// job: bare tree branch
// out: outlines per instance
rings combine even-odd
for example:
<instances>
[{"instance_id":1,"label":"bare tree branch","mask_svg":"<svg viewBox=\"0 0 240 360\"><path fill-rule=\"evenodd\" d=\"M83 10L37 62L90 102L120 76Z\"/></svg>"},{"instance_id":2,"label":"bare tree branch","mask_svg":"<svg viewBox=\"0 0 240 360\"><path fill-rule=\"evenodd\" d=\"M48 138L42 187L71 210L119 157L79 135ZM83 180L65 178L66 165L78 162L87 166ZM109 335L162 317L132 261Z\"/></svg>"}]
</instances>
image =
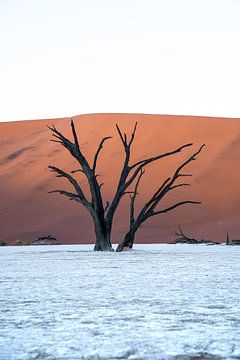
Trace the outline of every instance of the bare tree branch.
<instances>
[{"instance_id":1,"label":"bare tree branch","mask_svg":"<svg viewBox=\"0 0 240 360\"><path fill-rule=\"evenodd\" d=\"M186 144L174 150L154 157L149 158L145 160L140 161L131 166L130 165L129 172L135 168L136 167L137 167L133 174L127 182L126 184L127 188L135 179L138 174L143 168L151 163L166 157L176 154L180 152L185 148L194 145L192 144Z\"/></svg>"},{"instance_id":2,"label":"bare tree branch","mask_svg":"<svg viewBox=\"0 0 240 360\"><path fill-rule=\"evenodd\" d=\"M61 141L59 141L60 143L64 141L67 142L69 142L69 140L65 137L56 129L54 125L50 126L47 125L47 128L52 131L53 135L52 136L57 138ZM50 140L53 141L55 140Z\"/></svg>"},{"instance_id":3,"label":"bare tree branch","mask_svg":"<svg viewBox=\"0 0 240 360\"><path fill-rule=\"evenodd\" d=\"M139 214L139 216L137 217L141 218L145 215L150 206L154 203L155 203L162 191L165 187L167 183L171 180L171 178L167 178L150 199L144 206Z\"/></svg>"},{"instance_id":4,"label":"bare tree branch","mask_svg":"<svg viewBox=\"0 0 240 360\"><path fill-rule=\"evenodd\" d=\"M136 197L138 193L138 189L141 179L145 172L145 171L141 169L140 173L136 182L133 194L133 196L130 196L130 224L132 224L135 220L134 212L135 208L135 203Z\"/></svg>"},{"instance_id":5,"label":"bare tree branch","mask_svg":"<svg viewBox=\"0 0 240 360\"><path fill-rule=\"evenodd\" d=\"M189 147L193 145L193 143L189 143L180 147L173 151L172 151L153 157L139 161L131 166L131 170L140 165L141 166L145 166L150 163L159 159L175 154L183 150L184 148Z\"/></svg>"},{"instance_id":6,"label":"bare tree branch","mask_svg":"<svg viewBox=\"0 0 240 360\"><path fill-rule=\"evenodd\" d=\"M105 204L104 212L106 212L110 204L107 200L106 202L106 206Z\"/></svg>"},{"instance_id":7,"label":"bare tree branch","mask_svg":"<svg viewBox=\"0 0 240 360\"><path fill-rule=\"evenodd\" d=\"M127 141L127 136L122 134L120 127L116 123L116 128L124 148L125 153L125 157L120 176L116 191L110 206L109 205L108 211L106 216L106 220L108 224L108 226L112 226L113 217L117 208L118 205L121 199L124 195L128 186L126 186L126 180L129 174L130 168L129 170L129 165L131 146L133 142L135 134L137 127L137 123L136 123L133 130L131 135L131 139L129 143Z\"/></svg>"},{"instance_id":8,"label":"bare tree branch","mask_svg":"<svg viewBox=\"0 0 240 360\"><path fill-rule=\"evenodd\" d=\"M178 184L170 187L169 190L172 190L179 187L187 186L191 186L191 184L187 183L180 183L182 184Z\"/></svg>"},{"instance_id":9,"label":"bare tree branch","mask_svg":"<svg viewBox=\"0 0 240 360\"><path fill-rule=\"evenodd\" d=\"M97 163L98 157L100 152L103 147L104 142L107 140L113 138L109 136L108 137L104 137L101 141L98 148L94 158L93 167L93 171L95 174Z\"/></svg>"},{"instance_id":10,"label":"bare tree branch","mask_svg":"<svg viewBox=\"0 0 240 360\"><path fill-rule=\"evenodd\" d=\"M77 172L81 172L84 173L82 169L79 169L71 171L72 174Z\"/></svg>"},{"instance_id":11,"label":"bare tree branch","mask_svg":"<svg viewBox=\"0 0 240 360\"><path fill-rule=\"evenodd\" d=\"M57 176L65 177L72 185L76 191L79 197L79 198L84 204L89 206L90 204L85 196L84 192L83 191L78 183L71 175L60 169L56 167L52 166L48 166L54 173L58 174Z\"/></svg>"},{"instance_id":12,"label":"bare tree branch","mask_svg":"<svg viewBox=\"0 0 240 360\"><path fill-rule=\"evenodd\" d=\"M124 146L126 145L126 142L124 138L118 125L117 123L116 126L116 127L121 140Z\"/></svg>"},{"instance_id":13,"label":"bare tree branch","mask_svg":"<svg viewBox=\"0 0 240 360\"><path fill-rule=\"evenodd\" d=\"M70 198L70 200L72 199L78 202L83 202L80 199L78 194L76 194L63 190L54 190L47 192L51 194L54 193L59 193L60 195L64 195Z\"/></svg>"},{"instance_id":14,"label":"bare tree branch","mask_svg":"<svg viewBox=\"0 0 240 360\"><path fill-rule=\"evenodd\" d=\"M95 175L88 162L82 152L79 143L74 123L73 119L71 119L71 126L74 142L72 142L60 133L54 126L48 128L53 132L53 136L57 137L60 141L61 145L67 149L70 153L78 162L81 166L83 172L87 178L91 193L92 197L92 204L94 208L104 216L103 202L99 184ZM99 153L100 149L98 152Z\"/></svg>"},{"instance_id":15,"label":"bare tree branch","mask_svg":"<svg viewBox=\"0 0 240 360\"><path fill-rule=\"evenodd\" d=\"M166 185L162 187L161 191L159 191L157 195L152 198L152 202L150 207L148 207L148 208L144 215L148 212L151 214L159 203L166 195L167 193L177 187L185 186L189 186L190 185L182 184L174 185L174 184L179 177L180 177L184 175L179 173L184 167L192 161L195 160L197 155L201 152L205 145L202 145L198 150L185 161L177 168L173 176L170 181L166 183ZM184 176L188 176L190 174L184 174L185 175Z\"/></svg>"},{"instance_id":16,"label":"bare tree branch","mask_svg":"<svg viewBox=\"0 0 240 360\"><path fill-rule=\"evenodd\" d=\"M53 127L48 126L48 128L53 132L52 136L57 138L62 146L67 149L76 160L80 163L81 167L86 169L90 168L90 167L80 149L80 148L75 128L73 119L71 119L71 127L74 140L74 142L72 142L68 139L60 132L56 129L54 125L51 126Z\"/></svg>"},{"instance_id":17,"label":"bare tree branch","mask_svg":"<svg viewBox=\"0 0 240 360\"><path fill-rule=\"evenodd\" d=\"M188 200L190 201L186 200L188 201L182 201L171 206L162 210L156 211L151 214L150 217L153 216L163 213L169 212L170 211L176 208L177 207L178 207L185 204L200 204L202 203L198 201L194 201Z\"/></svg>"},{"instance_id":18,"label":"bare tree branch","mask_svg":"<svg viewBox=\"0 0 240 360\"><path fill-rule=\"evenodd\" d=\"M72 132L76 148L78 153L81 154L80 148L77 135L76 132L74 122L72 118L71 119L71 124Z\"/></svg>"},{"instance_id":19,"label":"bare tree branch","mask_svg":"<svg viewBox=\"0 0 240 360\"><path fill-rule=\"evenodd\" d=\"M134 139L137 127L137 122L136 122L133 130L129 144L130 148L132 144Z\"/></svg>"}]
</instances>

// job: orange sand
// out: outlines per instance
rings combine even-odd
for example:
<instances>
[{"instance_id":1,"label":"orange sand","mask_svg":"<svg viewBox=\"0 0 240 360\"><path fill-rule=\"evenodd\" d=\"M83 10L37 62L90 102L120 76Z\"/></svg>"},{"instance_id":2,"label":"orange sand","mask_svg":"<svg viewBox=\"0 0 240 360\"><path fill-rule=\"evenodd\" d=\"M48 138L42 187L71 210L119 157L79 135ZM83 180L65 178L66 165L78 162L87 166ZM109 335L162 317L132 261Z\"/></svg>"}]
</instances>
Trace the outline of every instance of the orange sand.
<instances>
[{"instance_id":1,"label":"orange sand","mask_svg":"<svg viewBox=\"0 0 240 360\"><path fill-rule=\"evenodd\" d=\"M132 153L132 161L172 150L188 142L193 142L195 146L178 154L149 166L143 179L138 200L138 204L143 204L163 180L170 175L175 167L203 143L207 145L195 162L191 163L186 169L194 175L190 180L192 187L176 189L166 198L162 207L184 199L202 201L202 205L186 205L171 212L154 218L145 223L137 235L136 242L166 242L174 239L173 232L179 223L187 234L200 238L225 241L227 229L232 238L240 238L240 189L239 185L240 171L239 165L240 143L240 119L158 115L120 114L91 114L74 117L83 151L88 159L92 159L99 142L103 136L115 136L106 143L99 161L98 172L104 185L103 190L105 200L111 200L123 157L123 149L115 128L116 122L129 136L136 120L138 127ZM25 241L29 241L44 235L53 234L62 243L89 243L94 242L91 218L82 206L57 194L47 194L51 189L71 189L64 179L55 177L48 169L48 165L55 165L66 170L78 169L77 165L60 145L50 142L51 133L46 126L53 124L62 132L70 135L69 119L58 119L0 123L0 185L1 189L0 214L0 238L12 242L19 238ZM125 197L116 215L112 242L120 241L128 226L128 209L129 199ZM81 172L75 174L86 189L86 183Z\"/></svg>"}]
</instances>

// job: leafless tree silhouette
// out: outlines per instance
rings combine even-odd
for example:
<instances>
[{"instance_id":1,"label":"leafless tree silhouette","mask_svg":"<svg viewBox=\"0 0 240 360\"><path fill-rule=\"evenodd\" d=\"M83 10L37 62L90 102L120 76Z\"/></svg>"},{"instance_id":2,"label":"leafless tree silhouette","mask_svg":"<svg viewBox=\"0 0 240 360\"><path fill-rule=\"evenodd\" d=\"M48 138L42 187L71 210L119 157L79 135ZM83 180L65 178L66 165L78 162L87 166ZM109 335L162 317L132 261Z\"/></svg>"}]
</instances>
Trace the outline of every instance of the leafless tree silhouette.
<instances>
[{"instance_id":1,"label":"leafless tree silhouette","mask_svg":"<svg viewBox=\"0 0 240 360\"><path fill-rule=\"evenodd\" d=\"M125 236L124 241L117 246L117 251L122 251L123 249L127 249L132 248L134 241L135 235L138 230L143 223L154 216L169 212L180 206L187 204L202 204L198 201L187 200L179 202L162 209L157 210L156 208L164 197L170 192L175 189L186 186L190 186L190 183L182 183L176 184L177 180L182 177L188 177L193 176L190 174L182 173L183 168L191 162L195 160L197 155L200 153L205 145L202 145L199 149L180 165L175 171L172 177L168 177L161 185L157 190L142 208L136 217L135 214L135 204L138 193L139 184L144 174L144 170L142 169L140 170L135 186L134 191L132 195L130 195L130 220L129 229Z\"/></svg>"},{"instance_id":2,"label":"leafless tree silhouette","mask_svg":"<svg viewBox=\"0 0 240 360\"><path fill-rule=\"evenodd\" d=\"M54 138L52 141L56 142L63 146L78 163L80 165L80 169L76 171L68 172L51 165L49 167L51 171L57 174L56 176L65 178L72 186L74 190L72 193L63 189L57 189L49 192L52 193L58 193L67 197L71 200L78 202L86 208L92 218L96 237L94 250L99 251L112 251L111 239L111 235L113 220L116 210L121 200L125 194L132 194L132 198L136 197L137 187L145 168L150 164L160 159L179 153L184 149L193 145L190 143L184 145L172 151L152 157L130 164L130 158L132 145L135 137L137 126L137 122L128 140L127 134L122 132L116 123L117 132L123 146L125 155L119 178L112 201L104 203L101 189L102 185L98 180L98 176L96 172L101 151L105 142L111 138L110 136L104 137L101 141L96 151L92 166L83 154L78 138L73 120L71 120L72 139L71 140L66 137L52 125L50 129ZM78 171L82 172L87 180L91 196L91 200L87 197L79 182L73 174ZM129 191L130 186L134 183L136 179L135 191ZM154 197L159 198L159 190ZM154 207L155 202L151 203ZM134 201L132 199L134 208Z\"/></svg>"}]
</instances>

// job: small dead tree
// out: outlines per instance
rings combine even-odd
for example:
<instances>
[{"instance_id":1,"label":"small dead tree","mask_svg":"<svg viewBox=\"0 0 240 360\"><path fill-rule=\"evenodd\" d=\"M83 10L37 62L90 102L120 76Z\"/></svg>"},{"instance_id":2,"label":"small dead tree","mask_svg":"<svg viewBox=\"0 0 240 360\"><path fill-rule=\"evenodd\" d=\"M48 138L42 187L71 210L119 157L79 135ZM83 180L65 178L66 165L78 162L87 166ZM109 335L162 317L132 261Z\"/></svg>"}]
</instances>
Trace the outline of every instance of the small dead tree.
<instances>
[{"instance_id":1,"label":"small dead tree","mask_svg":"<svg viewBox=\"0 0 240 360\"><path fill-rule=\"evenodd\" d=\"M187 200L176 203L168 207L163 209L157 210L156 209L160 202L168 193L177 188L191 185L188 183L182 183L176 184L177 180L182 177L189 177L193 175L189 174L181 173L184 167L196 159L196 157L202 150L205 145L202 145L201 147L177 168L172 177L168 177L157 190L145 205L141 209L137 216L135 216L135 204L138 193L138 188L141 180L144 174L144 170L141 169L138 176L133 193L130 197L130 222L129 229L124 238L123 242L118 245L117 249L118 253L124 249L131 249L133 245L136 232L137 232L142 224L149 219L157 215L163 214L173 210L178 207L187 204L202 204L198 201Z\"/></svg>"},{"instance_id":2,"label":"small dead tree","mask_svg":"<svg viewBox=\"0 0 240 360\"><path fill-rule=\"evenodd\" d=\"M202 242L194 238L191 238L184 234L180 225L178 225L178 231L176 231L175 230L174 235L177 236L176 242L177 242L189 243L194 244Z\"/></svg>"},{"instance_id":3,"label":"small dead tree","mask_svg":"<svg viewBox=\"0 0 240 360\"><path fill-rule=\"evenodd\" d=\"M152 157L130 164L130 157L132 144L134 140L137 127L136 123L129 140L126 133L122 133L118 125L116 124L118 135L122 143L125 155L115 193L111 202L104 203L101 190L102 184L98 182L97 167L100 153L105 142L112 137L108 136L101 140L94 157L92 166L84 155L80 145L73 120L71 120L71 127L73 140L68 139L59 131L53 125L49 128L52 132L54 142L60 143L79 164L80 169L69 173L50 164L49 169L58 175L55 176L65 178L72 185L74 192L58 189L49 192L52 193L58 193L67 197L71 200L78 202L86 208L93 220L96 238L94 250L99 251L112 251L111 240L111 235L113 220L116 210L121 200L125 194L133 193L128 190L130 186L134 183L135 179L139 179L146 166L158 160L181 152L183 149L193 145L190 143L184 145L172 151ZM86 178L91 194L91 199L88 199L78 180L72 175L79 170Z\"/></svg>"}]
</instances>

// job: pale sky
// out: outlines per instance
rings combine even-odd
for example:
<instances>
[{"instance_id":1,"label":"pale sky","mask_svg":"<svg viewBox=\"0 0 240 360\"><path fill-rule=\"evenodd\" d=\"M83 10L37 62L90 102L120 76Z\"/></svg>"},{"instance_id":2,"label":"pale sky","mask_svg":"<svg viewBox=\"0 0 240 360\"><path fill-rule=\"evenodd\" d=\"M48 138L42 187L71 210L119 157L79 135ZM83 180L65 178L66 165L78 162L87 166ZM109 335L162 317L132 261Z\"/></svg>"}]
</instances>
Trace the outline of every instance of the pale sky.
<instances>
[{"instance_id":1,"label":"pale sky","mask_svg":"<svg viewBox=\"0 0 240 360\"><path fill-rule=\"evenodd\" d=\"M240 117L240 0L0 0L0 121L62 117L86 113L120 112L168 114L183 114Z\"/></svg>"}]
</instances>

